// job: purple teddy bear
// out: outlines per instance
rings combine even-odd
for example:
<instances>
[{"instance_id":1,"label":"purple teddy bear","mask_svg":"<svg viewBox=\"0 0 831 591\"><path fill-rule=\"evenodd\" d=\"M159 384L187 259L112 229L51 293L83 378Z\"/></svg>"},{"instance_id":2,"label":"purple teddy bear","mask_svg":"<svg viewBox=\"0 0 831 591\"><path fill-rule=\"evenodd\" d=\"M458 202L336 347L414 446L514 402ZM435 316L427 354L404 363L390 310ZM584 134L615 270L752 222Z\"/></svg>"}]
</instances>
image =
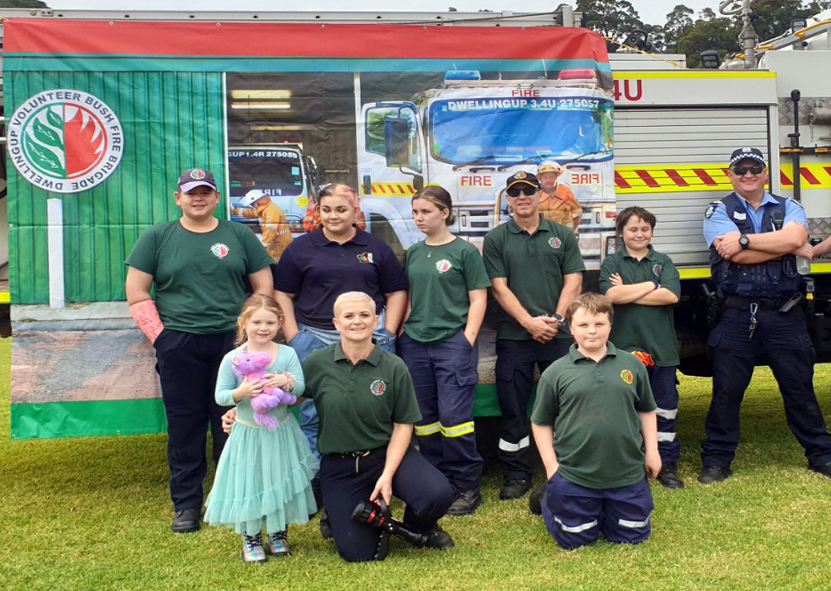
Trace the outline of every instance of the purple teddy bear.
<instances>
[{"instance_id":1,"label":"purple teddy bear","mask_svg":"<svg viewBox=\"0 0 831 591\"><path fill-rule=\"evenodd\" d=\"M296 403L296 397L281 388L263 387L262 393L249 399L254 412L254 419L257 424L273 431L277 426L277 418L268 411L282 404L290 405ZM231 363L234 373L242 379L248 378L249 383L263 379L264 371L272 364L272 357L266 352L254 353L242 352L232 358Z\"/></svg>"}]
</instances>

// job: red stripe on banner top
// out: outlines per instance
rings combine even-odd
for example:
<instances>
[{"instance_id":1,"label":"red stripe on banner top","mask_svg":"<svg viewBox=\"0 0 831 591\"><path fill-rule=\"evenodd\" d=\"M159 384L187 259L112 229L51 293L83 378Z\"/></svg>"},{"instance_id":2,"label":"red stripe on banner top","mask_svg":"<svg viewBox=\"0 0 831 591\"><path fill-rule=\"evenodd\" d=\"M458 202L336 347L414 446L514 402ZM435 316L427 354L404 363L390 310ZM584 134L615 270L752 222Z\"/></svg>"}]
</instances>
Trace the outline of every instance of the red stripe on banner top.
<instances>
[{"instance_id":1,"label":"red stripe on banner top","mask_svg":"<svg viewBox=\"0 0 831 591\"><path fill-rule=\"evenodd\" d=\"M246 56L410 58L416 59L445 58L470 59L590 59L608 63L604 40L599 35L583 28L557 27L483 27L374 24L288 24L284 23L108 21L24 19L8 19L4 24L4 51L10 53L118 55Z\"/></svg>"}]
</instances>

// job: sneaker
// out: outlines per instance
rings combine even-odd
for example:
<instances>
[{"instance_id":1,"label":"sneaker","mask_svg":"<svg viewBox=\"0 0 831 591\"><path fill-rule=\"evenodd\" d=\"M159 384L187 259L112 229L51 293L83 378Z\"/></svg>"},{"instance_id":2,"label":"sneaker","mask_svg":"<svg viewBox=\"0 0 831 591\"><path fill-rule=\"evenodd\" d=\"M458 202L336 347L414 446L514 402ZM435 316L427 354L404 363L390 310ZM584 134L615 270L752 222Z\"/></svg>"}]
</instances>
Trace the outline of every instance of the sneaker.
<instances>
[{"instance_id":1,"label":"sneaker","mask_svg":"<svg viewBox=\"0 0 831 591\"><path fill-rule=\"evenodd\" d=\"M477 487L473 489L462 491L457 491L455 499L447 511L448 515L460 516L473 514L481 504L482 500L479 488Z\"/></svg>"},{"instance_id":2,"label":"sneaker","mask_svg":"<svg viewBox=\"0 0 831 591\"><path fill-rule=\"evenodd\" d=\"M433 529L426 533L427 539L425 546L428 548L436 549L440 550L452 548L454 543L450 535L437 524Z\"/></svg>"},{"instance_id":3,"label":"sneaker","mask_svg":"<svg viewBox=\"0 0 831 591\"><path fill-rule=\"evenodd\" d=\"M677 463L668 463L663 465L662 469L657 478L658 482L664 487L668 489L679 489L684 488L684 484L677 472Z\"/></svg>"},{"instance_id":4,"label":"sneaker","mask_svg":"<svg viewBox=\"0 0 831 591\"><path fill-rule=\"evenodd\" d=\"M287 539L287 533L285 530L280 532L270 533L267 535L267 539L265 547L267 553L273 556L286 556L290 555L290 548Z\"/></svg>"},{"instance_id":5,"label":"sneaker","mask_svg":"<svg viewBox=\"0 0 831 591\"><path fill-rule=\"evenodd\" d=\"M831 463L815 466L809 466L809 470L820 474L828 478L831 478Z\"/></svg>"},{"instance_id":6,"label":"sneaker","mask_svg":"<svg viewBox=\"0 0 831 591\"><path fill-rule=\"evenodd\" d=\"M200 520L200 509L196 508L191 508L178 511L176 511L171 526L171 530L175 533L190 533L198 531L201 527Z\"/></svg>"},{"instance_id":7,"label":"sneaker","mask_svg":"<svg viewBox=\"0 0 831 591\"><path fill-rule=\"evenodd\" d=\"M321 536L324 540L333 538L329 518L325 506L321 513L319 524L319 529Z\"/></svg>"},{"instance_id":8,"label":"sneaker","mask_svg":"<svg viewBox=\"0 0 831 591\"><path fill-rule=\"evenodd\" d=\"M257 533L256 535L251 536L243 534L243 540L241 556L244 562L256 562L261 563L267 560L264 547L263 546L261 533Z\"/></svg>"},{"instance_id":9,"label":"sneaker","mask_svg":"<svg viewBox=\"0 0 831 591\"><path fill-rule=\"evenodd\" d=\"M522 498L531 488L531 484L530 480L520 479L515 479L513 480L508 480L501 489L499 496L501 500L512 500Z\"/></svg>"},{"instance_id":10,"label":"sneaker","mask_svg":"<svg viewBox=\"0 0 831 591\"><path fill-rule=\"evenodd\" d=\"M731 469L717 466L708 466L703 468L698 477L698 481L703 484L710 484L720 482L732 475Z\"/></svg>"},{"instance_id":11,"label":"sneaker","mask_svg":"<svg viewBox=\"0 0 831 591\"><path fill-rule=\"evenodd\" d=\"M533 489L529 498L529 509L532 514L541 516L542 512L541 506L547 490L547 483L543 483L543 484Z\"/></svg>"}]
</instances>

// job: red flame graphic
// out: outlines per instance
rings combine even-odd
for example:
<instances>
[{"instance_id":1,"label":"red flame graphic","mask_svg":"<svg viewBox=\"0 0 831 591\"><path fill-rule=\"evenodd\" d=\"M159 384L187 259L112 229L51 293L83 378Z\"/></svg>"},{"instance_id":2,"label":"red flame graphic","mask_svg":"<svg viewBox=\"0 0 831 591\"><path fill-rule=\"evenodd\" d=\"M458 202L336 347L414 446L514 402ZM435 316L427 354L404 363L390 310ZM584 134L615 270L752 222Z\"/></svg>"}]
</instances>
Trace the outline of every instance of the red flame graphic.
<instances>
[{"instance_id":1,"label":"red flame graphic","mask_svg":"<svg viewBox=\"0 0 831 591\"><path fill-rule=\"evenodd\" d=\"M89 172L97 166L105 157L107 150L107 137L97 117L90 111L79 106L75 106L75 111L71 118L66 118L67 111L72 111L65 106L64 136L66 159L66 174L69 179L76 178Z\"/></svg>"}]
</instances>

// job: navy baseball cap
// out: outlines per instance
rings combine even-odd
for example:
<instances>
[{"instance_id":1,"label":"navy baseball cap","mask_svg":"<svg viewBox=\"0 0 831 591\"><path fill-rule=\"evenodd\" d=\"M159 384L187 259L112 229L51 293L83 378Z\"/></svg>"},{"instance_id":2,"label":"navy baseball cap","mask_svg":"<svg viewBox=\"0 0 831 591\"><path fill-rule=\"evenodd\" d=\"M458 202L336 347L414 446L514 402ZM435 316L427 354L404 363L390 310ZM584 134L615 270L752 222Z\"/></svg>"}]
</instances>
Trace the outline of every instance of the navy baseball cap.
<instances>
[{"instance_id":1,"label":"navy baseball cap","mask_svg":"<svg viewBox=\"0 0 831 591\"><path fill-rule=\"evenodd\" d=\"M763 166L767 166L767 164L763 154L758 148L743 147L736 150L732 153L729 163L729 167L744 159L751 159L760 162Z\"/></svg>"},{"instance_id":2,"label":"navy baseball cap","mask_svg":"<svg viewBox=\"0 0 831 591\"><path fill-rule=\"evenodd\" d=\"M217 190L215 178L211 172L203 169L196 168L183 171L178 180L178 189L183 192L186 193L200 186L205 186L209 187L213 190Z\"/></svg>"},{"instance_id":3,"label":"navy baseball cap","mask_svg":"<svg viewBox=\"0 0 831 591\"><path fill-rule=\"evenodd\" d=\"M539 189L540 188L540 184L536 176L532 173L520 171L507 178L505 190L510 188L514 185L524 183Z\"/></svg>"}]
</instances>

